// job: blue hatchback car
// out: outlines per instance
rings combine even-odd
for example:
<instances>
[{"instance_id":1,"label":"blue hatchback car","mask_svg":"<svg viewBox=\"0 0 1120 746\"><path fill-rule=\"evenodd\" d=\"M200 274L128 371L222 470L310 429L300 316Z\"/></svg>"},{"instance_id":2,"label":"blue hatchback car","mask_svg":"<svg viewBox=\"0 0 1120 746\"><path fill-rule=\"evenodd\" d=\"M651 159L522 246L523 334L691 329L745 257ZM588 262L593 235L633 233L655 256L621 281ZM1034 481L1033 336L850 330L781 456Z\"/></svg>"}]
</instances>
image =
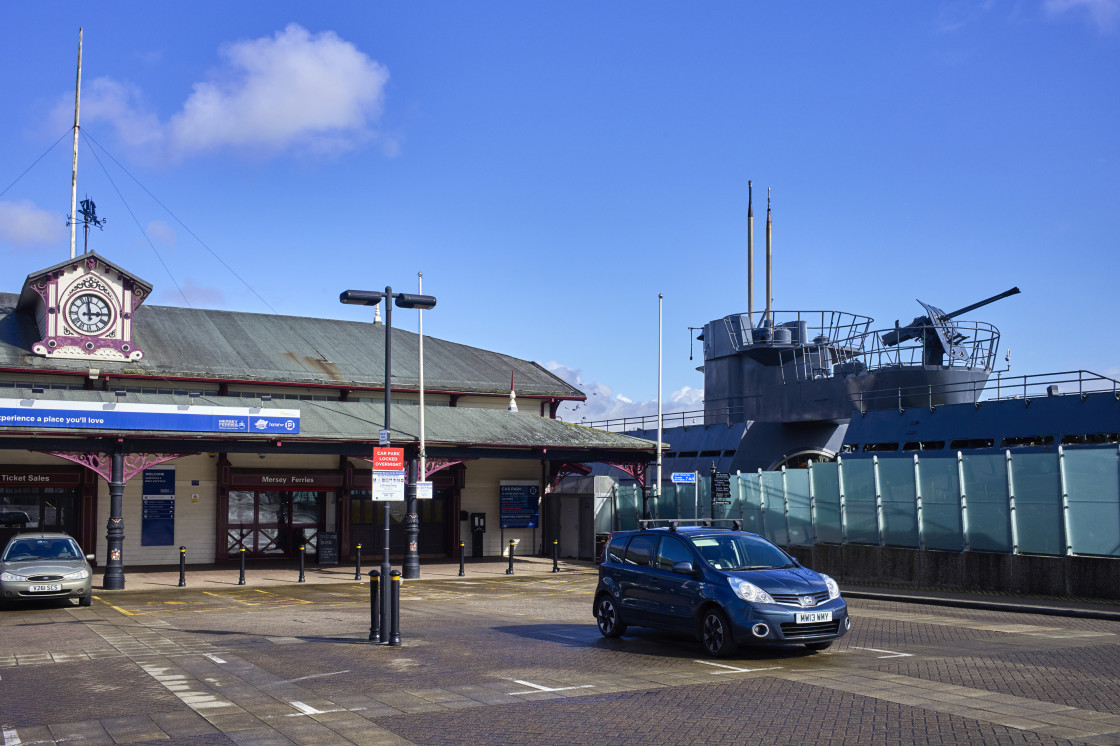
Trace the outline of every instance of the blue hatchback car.
<instances>
[{"instance_id":1,"label":"blue hatchback car","mask_svg":"<svg viewBox=\"0 0 1120 746\"><path fill-rule=\"evenodd\" d=\"M719 521L671 521L667 527L652 526L660 521L642 521L643 529L613 533L604 549L593 607L599 630L605 637L619 637L631 626L651 627L686 632L698 637L711 657L731 655L740 644L789 646L802 645L813 651L823 650L849 630L851 620L835 580L802 566L795 558L761 536L738 529L738 521L730 528L714 528Z\"/></svg>"}]
</instances>

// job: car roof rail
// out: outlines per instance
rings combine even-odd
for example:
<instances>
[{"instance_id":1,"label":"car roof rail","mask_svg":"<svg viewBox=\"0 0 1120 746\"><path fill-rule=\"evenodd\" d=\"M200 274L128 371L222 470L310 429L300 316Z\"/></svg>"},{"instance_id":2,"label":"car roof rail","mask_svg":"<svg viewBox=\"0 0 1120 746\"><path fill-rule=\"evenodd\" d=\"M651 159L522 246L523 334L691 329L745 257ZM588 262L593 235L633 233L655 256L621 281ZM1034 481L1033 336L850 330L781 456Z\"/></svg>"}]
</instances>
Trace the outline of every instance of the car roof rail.
<instances>
[{"instance_id":1,"label":"car roof rail","mask_svg":"<svg viewBox=\"0 0 1120 746\"><path fill-rule=\"evenodd\" d=\"M682 525L688 526L711 527L725 528L725 526L718 526L714 524L730 524L731 530L742 530L742 521L738 519L724 518L720 519L704 518L685 519L675 518L662 518L660 519L640 519L638 523L640 528L645 529L659 527L660 524L668 524L669 531L675 531Z\"/></svg>"}]
</instances>

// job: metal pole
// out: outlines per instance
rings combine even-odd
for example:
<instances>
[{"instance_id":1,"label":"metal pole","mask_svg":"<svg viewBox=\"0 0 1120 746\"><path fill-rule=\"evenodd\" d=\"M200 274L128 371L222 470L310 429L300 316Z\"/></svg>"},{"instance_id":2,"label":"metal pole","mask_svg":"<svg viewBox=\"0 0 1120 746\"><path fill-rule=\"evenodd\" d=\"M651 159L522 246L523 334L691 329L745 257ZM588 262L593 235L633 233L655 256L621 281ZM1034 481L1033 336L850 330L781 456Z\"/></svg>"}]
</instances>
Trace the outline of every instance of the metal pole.
<instances>
[{"instance_id":1,"label":"metal pole","mask_svg":"<svg viewBox=\"0 0 1120 746\"><path fill-rule=\"evenodd\" d=\"M554 539L553 544L553 565L552 572L555 573L559 572L558 563L558 541Z\"/></svg>"},{"instance_id":2,"label":"metal pole","mask_svg":"<svg viewBox=\"0 0 1120 746\"><path fill-rule=\"evenodd\" d=\"M393 305L392 290L390 286L385 287L385 372L384 395L384 413L385 429L390 432L390 444L391 442L391 351L392 309ZM391 517L389 501L385 501L383 507L383 558L380 569L381 577L388 578L392 569L390 558L390 525ZM381 589L381 642L388 642L389 627L387 616L391 602L391 590L388 583L383 583Z\"/></svg>"},{"instance_id":3,"label":"metal pole","mask_svg":"<svg viewBox=\"0 0 1120 746\"><path fill-rule=\"evenodd\" d=\"M180 546L179 550L180 552L180 574L178 586L181 587L186 587L185 570L185 562L186 550L185 546Z\"/></svg>"},{"instance_id":4,"label":"metal pole","mask_svg":"<svg viewBox=\"0 0 1120 746\"><path fill-rule=\"evenodd\" d=\"M240 571L238 585L246 585L245 570L245 548L241 547L239 551L240 559Z\"/></svg>"},{"instance_id":5,"label":"metal pole","mask_svg":"<svg viewBox=\"0 0 1120 746\"><path fill-rule=\"evenodd\" d=\"M461 541L459 544L460 555L459 572L458 577L465 577L465 544Z\"/></svg>"},{"instance_id":6,"label":"metal pole","mask_svg":"<svg viewBox=\"0 0 1120 746\"><path fill-rule=\"evenodd\" d=\"M123 493L125 485L123 473L124 455L122 445L118 442L114 448L111 464L111 474L109 487L110 499L110 514L107 523L107 542L108 558L102 586L107 590L123 590L125 586L125 578L123 568L123 541L125 537L123 525Z\"/></svg>"},{"instance_id":7,"label":"metal pole","mask_svg":"<svg viewBox=\"0 0 1120 746\"><path fill-rule=\"evenodd\" d=\"M361 552L362 546L360 543L356 545L356 554L355 575L354 580L361 580Z\"/></svg>"},{"instance_id":8,"label":"metal pole","mask_svg":"<svg viewBox=\"0 0 1120 746\"><path fill-rule=\"evenodd\" d=\"M79 28L79 43L76 81L73 150L72 179L72 195L70 217L70 226L71 230L70 241L70 258L75 259L76 230L77 182L77 172L79 129L79 112L81 76L82 40L82 28Z\"/></svg>"},{"instance_id":9,"label":"metal pole","mask_svg":"<svg viewBox=\"0 0 1120 746\"><path fill-rule=\"evenodd\" d=\"M388 641L388 645L396 647L401 646L399 611L400 588L401 572L394 570L390 574L392 607L391 622L392 626Z\"/></svg>"},{"instance_id":10,"label":"metal pole","mask_svg":"<svg viewBox=\"0 0 1120 746\"><path fill-rule=\"evenodd\" d=\"M753 333L754 326L753 321L753 206L753 182L748 180L748 255L747 259L748 267L748 322Z\"/></svg>"},{"instance_id":11,"label":"metal pole","mask_svg":"<svg viewBox=\"0 0 1120 746\"><path fill-rule=\"evenodd\" d=\"M425 413L424 359L423 350L423 309L418 309L418 336L419 358L419 454L420 463L418 481L426 481L427 477L426 466ZM418 275L418 293L422 295L422 271Z\"/></svg>"},{"instance_id":12,"label":"metal pole","mask_svg":"<svg viewBox=\"0 0 1120 746\"><path fill-rule=\"evenodd\" d=\"M508 545L509 550L508 557L508 568L505 574L510 575L514 574L513 564L514 560L514 551L515 541L511 538Z\"/></svg>"},{"instance_id":13,"label":"metal pole","mask_svg":"<svg viewBox=\"0 0 1120 746\"><path fill-rule=\"evenodd\" d=\"M369 571L370 587L370 624L369 641L379 641L380 635L379 619L380 615L379 604L379 583L380 573L376 570Z\"/></svg>"},{"instance_id":14,"label":"metal pole","mask_svg":"<svg viewBox=\"0 0 1120 746\"><path fill-rule=\"evenodd\" d=\"M656 500L660 498L662 478L662 448L663 426L662 396L663 356L662 334L663 328L663 294L659 293L658 300L658 376L657 455L656 481L653 492L652 498ZM651 517L648 508L645 512L645 518Z\"/></svg>"},{"instance_id":15,"label":"metal pole","mask_svg":"<svg viewBox=\"0 0 1120 746\"><path fill-rule=\"evenodd\" d=\"M297 582L301 583L305 582L305 545L299 545L299 576Z\"/></svg>"}]
</instances>

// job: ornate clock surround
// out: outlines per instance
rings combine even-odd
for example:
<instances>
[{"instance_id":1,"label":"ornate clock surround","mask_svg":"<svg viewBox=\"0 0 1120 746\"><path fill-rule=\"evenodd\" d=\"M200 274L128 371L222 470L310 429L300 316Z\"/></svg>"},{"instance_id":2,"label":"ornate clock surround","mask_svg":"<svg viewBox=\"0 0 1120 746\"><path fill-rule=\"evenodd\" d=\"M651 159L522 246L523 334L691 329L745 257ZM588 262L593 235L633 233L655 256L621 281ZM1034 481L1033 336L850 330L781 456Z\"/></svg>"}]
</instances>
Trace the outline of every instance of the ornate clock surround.
<instances>
[{"instance_id":1,"label":"ornate clock surround","mask_svg":"<svg viewBox=\"0 0 1120 746\"><path fill-rule=\"evenodd\" d=\"M132 314L151 293L151 285L128 273L92 251L58 265L29 275L24 285L19 304L21 308L33 306L41 339L32 345L32 352L45 357L110 361L139 361L145 353L132 342Z\"/></svg>"}]
</instances>

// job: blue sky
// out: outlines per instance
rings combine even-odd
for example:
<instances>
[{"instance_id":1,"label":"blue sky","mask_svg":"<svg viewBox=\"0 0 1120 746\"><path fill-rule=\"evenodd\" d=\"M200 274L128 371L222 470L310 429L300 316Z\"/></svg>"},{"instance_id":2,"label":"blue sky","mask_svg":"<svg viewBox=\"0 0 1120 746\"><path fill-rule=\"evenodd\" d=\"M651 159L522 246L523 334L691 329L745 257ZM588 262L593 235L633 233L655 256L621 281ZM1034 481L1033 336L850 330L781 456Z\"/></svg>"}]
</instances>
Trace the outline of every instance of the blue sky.
<instances>
[{"instance_id":1,"label":"blue sky","mask_svg":"<svg viewBox=\"0 0 1120 746\"><path fill-rule=\"evenodd\" d=\"M542 362L584 388L592 401L569 419L652 411L657 394L657 295L664 299L664 395L666 410L700 407L703 381L689 357L689 328L746 308L747 180L755 183L756 301L760 300L766 189L773 195L776 309L839 309L873 316L884 328L920 314L916 297L949 310L1019 285L1023 293L973 315L999 326L1016 375L1083 368L1120 376L1115 306L1120 206L1120 0L989 0L985 2L440 2L381 3L203 2L190 3L6 3L0 6L0 190L0 253L14 293L27 272L67 259L74 74L78 27L84 27L82 130L78 197L91 196L108 222L90 246L157 286L152 303L350 319L370 317L336 300L346 288L415 290L418 271L440 304L424 318L425 333ZM415 313L397 312L394 322L415 330Z\"/></svg>"}]
</instances>

